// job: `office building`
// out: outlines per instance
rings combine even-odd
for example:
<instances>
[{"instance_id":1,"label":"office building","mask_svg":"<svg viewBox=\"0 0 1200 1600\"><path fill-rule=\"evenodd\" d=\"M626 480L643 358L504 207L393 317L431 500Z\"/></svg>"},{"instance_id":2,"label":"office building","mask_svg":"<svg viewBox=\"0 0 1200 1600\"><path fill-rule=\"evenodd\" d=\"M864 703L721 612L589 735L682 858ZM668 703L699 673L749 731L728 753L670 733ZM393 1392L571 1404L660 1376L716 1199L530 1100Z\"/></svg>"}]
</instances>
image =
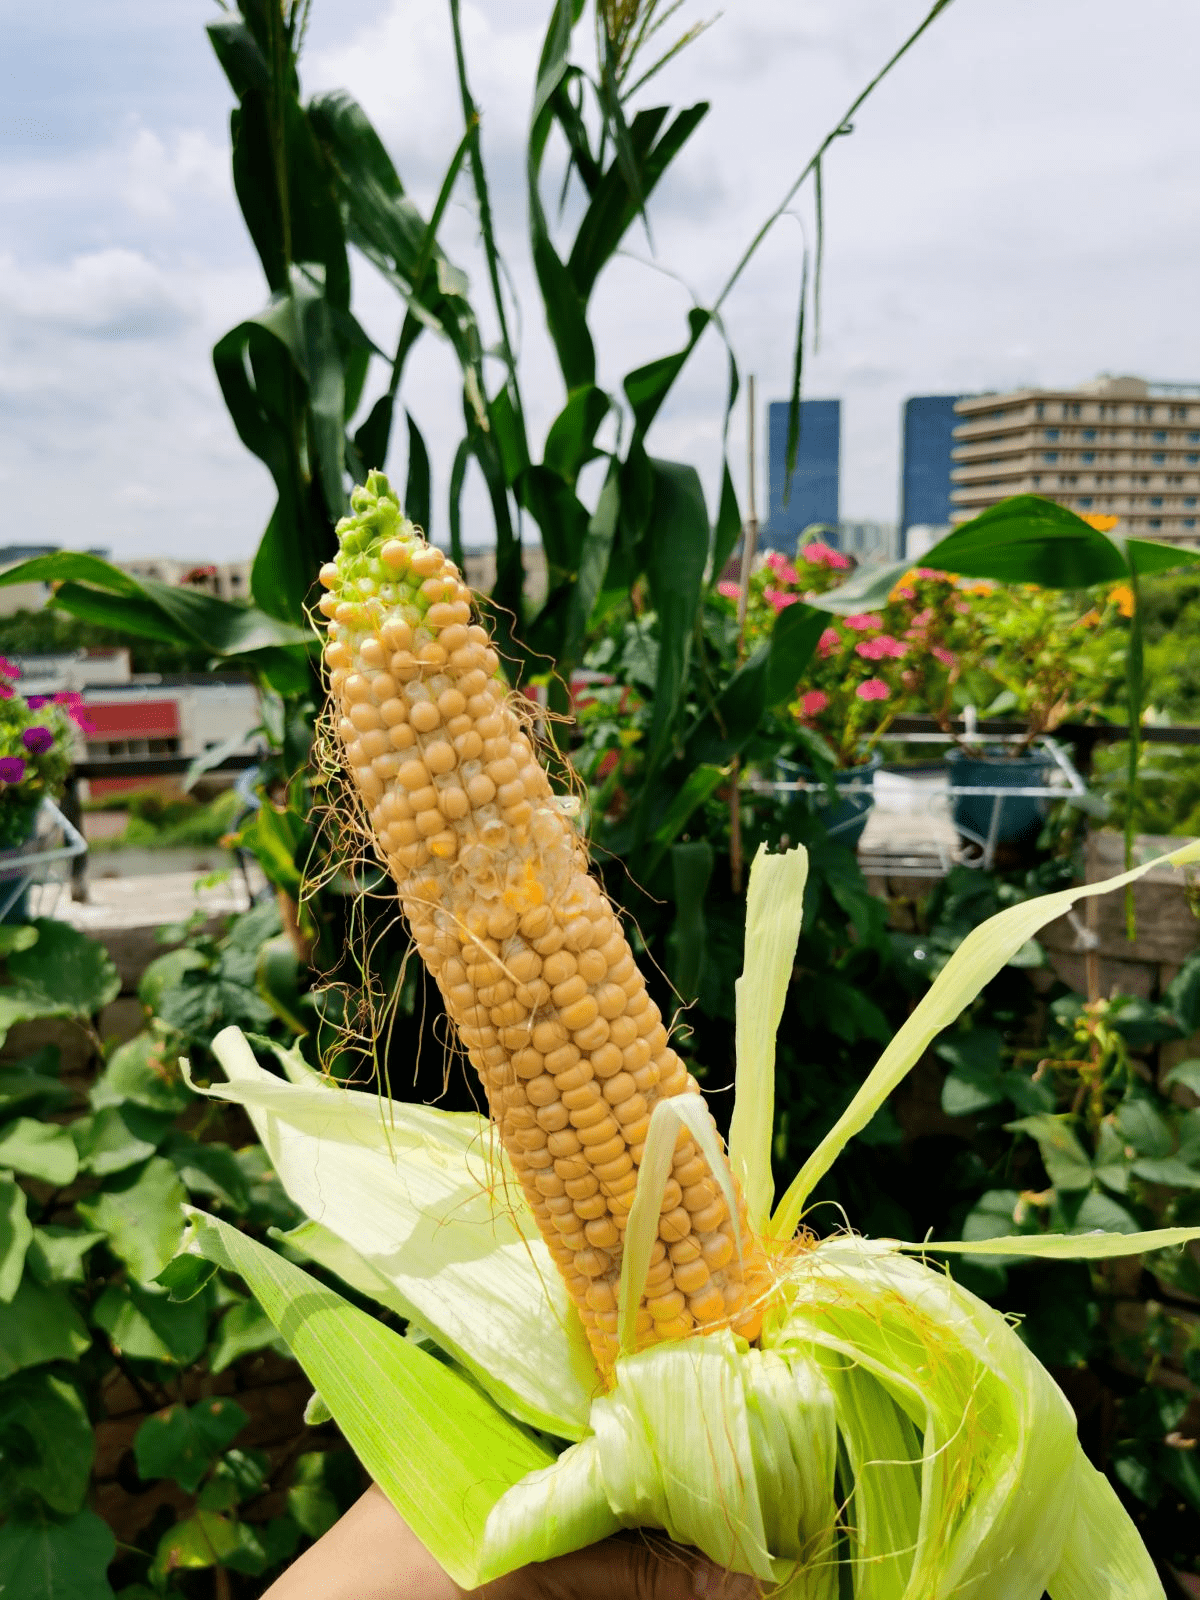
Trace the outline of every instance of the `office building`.
<instances>
[{"instance_id":1,"label":"office building","mask_svg":"<svg viewBox=\"0 0 1200 1600\"><path fill-rule=\"evenodd\" d=\"M836 547L853 558L860 564L880 564L896 560L899 555L897 526L893 523L877 521L842 521L837 526Z\"/></svg>"},{"instance_id":2,"label":"office building","mask_svg":"<svg viewBox=\"0 0 1200 1600\"><path fill-rule=\"evenodd\" d=\"M959 420L955 408L963 395L924 395L910 398L904 404L903 429L899 553L902 557L920 552L909 550L909 528L942 528L951 523L952 455L955 428Z\"/></svg>"},{"instance_id":3,"label":"office building","mask_svg":"<svg viewBox=\"0 0 1200 1600\"><path fill-rule=\"evenodd\" d=\"M959 399L955 407L958 419L954 431L951 520L958 523L1015 494L1039 494L1081 513L1117 516L1124 533L1189 544L1200 541L1200 385L1153 383L1131 377L1105 377L1071 390L1024 390Z\"/></svg>"},{"instance_id":4,"label":"office building","mask_svg":"<svg viewBox=\"0 0 1200 1600\"><path fill-rule=\"evenodd\" d=\"M796 468L788 484L786 468L789 405L785 402L771 402L768 408L768 516L759 541L764 545L790 554L795 552L799 535L815 523L834 531L839 520L840 454L840 400L804 400L800 407L800 429ZM836 531L822 535L836 544Z\"/></svg>"}]
</instances>

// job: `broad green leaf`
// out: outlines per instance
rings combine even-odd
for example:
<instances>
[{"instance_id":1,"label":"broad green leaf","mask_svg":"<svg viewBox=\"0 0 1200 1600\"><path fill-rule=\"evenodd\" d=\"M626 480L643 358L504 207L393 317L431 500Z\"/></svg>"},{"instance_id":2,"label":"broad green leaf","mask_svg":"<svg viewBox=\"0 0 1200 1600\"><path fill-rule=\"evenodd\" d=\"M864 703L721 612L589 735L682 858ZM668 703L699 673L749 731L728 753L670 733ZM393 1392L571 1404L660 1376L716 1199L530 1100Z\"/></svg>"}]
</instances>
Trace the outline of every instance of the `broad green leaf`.
<instances>
[{"instance_id":1,"label":"broad green leaf","mask_svg":"<svg viewBox=\"0 0 1200 1600\"><path fill-rule=\"evenodd\" d=\"M1174 1142L1170 1124L1147 1094L1135 1094L1123 1100L1116 1110L1115 1117L1121 1136L1141 1157L1162 1158L1171 1154Z\"/></svg>"},{"instance_id":2,"label":"broad green leaf","mask_svg":"<svg viewBox=\"0 0 1200 1600\"><path fill-rule=\"evenodd\" d=\"M734 1108L730 1125L729 1159L745 1198L750 1228L757 1232L766 1226L773 1197L771 1143L773 1130L776 1040L792 975L803 914L803 903L809 860L803 847L772 856L761 845L751 866L747 896L745 941L742 973L736 982L736 1083Z\"/></svg>"},{"instance_id":3,"label":"broad green leaf","mask_svg":"<svg viewBox=\"0 0 1200 1600\"><path fill-rule=\"evenodd\" d=\"M137 1170L123 1175L89 1202L79 1202L76 1208L87 1225L106 1234L113 1250L129 1267L136 1278L144 1282L153 1279L175 1252L182 1232L182 1207L187 1195L172 1163L156 1155Z\"/></svg>"},{"instance_id":4,"label":"broad green leaf","mask_svg":"<svg viewBox=\"0 0 1200 1600\"><path fill-rule=\"evenodd\" d=\"M70 1102L74 1097L73 1091L56 1077L59 1067L59 1052L56 1047L48 1046L14 1066L0 1068L0 1116L10 1115L15 1110L56 1109Z\"/></svg>"},{"instance_id":5,"label":"broad green leaf","mask_svg":"<svg viewBox=\"0 0 1200 1600\"><path fill-rule=\"evenodd\" d=\"M48 1224L35 1227L27 1258L30 1269L41 1284L48 1285L56 1282L81 1284L84 1280L84 1256L106 1236L99 1232Z\"/></svg>"},{"instance_id":6,"label":"broad green leaf","mask_svg":"<svg viewBox=\"0 0 1200 1600\"><path fill-rule=\"evenodd\" d=\"M237 1211L244 1211L249 1203L249 1185L233 1151L227 1144L201 1142L184 1134L175 1134L163 1152L176 1168L189 1193L209 1195L227 1204Z\"/></svg>"},{"instance_id":7,"label":"broad green leaf","mask_svg":"<svg viewBox=\"0 0 1200 1600\"><path fill-rule=\"evenodd\" d=\"M116 1552L116 1540L107 1525L94 1513L84 1509L66 1520L10 1521L0 1528L0 1593L15 1600L113 1600L113 1593L105 1574Z\"/></svg>"},{"instance_id":8,"label":"broad green leaf","mask_svg":"<svg viewBox=\"0 0 1200 1600\"><path fill-rule=\"evenodd\" d=\"M264 1452L238 1450L228 1450L215 1467L198 1495L198 1507L205 1510L225 1511L242 1502L255 1496L262 1491L271 1467L270 1457Z\"/></svg>"},{"instance_id":9,"label":"broad green leaf","mask_svg":"<svg viewBox=\"0 0 1200 1600\"><path fill-rule=\"evenodd\" d=\"M74 1124L71 1129L77 1143L80 1165L97 1177L104 1177L140 1164L152 1156L170 1126L169 1120L133 1104L105 1106L91 1117Z\"/></svg>"},{"instance_id":10,"label":"broad green leaf","mask_svg":"<svg viewBox=\"0 0 1200 1600\"><path fill-rule=\"evenodd\" d=\"M173 1478L187 1493L194 1493L210 1467L232 1442L249 1420L246 1412L229 1398L215 1397L191 1406L176 1404L145 1419L134 1438L134 1452L139 1474L144 1481L167 1477Z\"/></svg>"},{"instance_id":11,"label":"broad green leaf","mask_svg":"<svg viewBox=\"0 0 1200 1600\"><path fill-rule=\"evenodd\" d=\"M583 1430L597 1373L581 1325L490 1125L479 1117L390 1102L328 1083L290 1052L278 1054L301 1078L290 1084L262 1070L239 1031L225 1029L211 1046L232 1082L210 1085L209 1094L246 1106L285 1190L306 1214L341 1239L392 1287L388 1303L422 1324L507 1410L545 1431L576 1438ZM562 1330L562 1338L546 1342L547 1327Z\"/></svg>"},{"instance_id":12,"label":"broad green leaf","mask_svg":"<svg viewBox=\"0 0 1200 1600\"><path fill-rule=\"evenodd\" d=\"M188 945L160 955L147 966L138 982L138 997L150 1011L156 1012L165 992L177 986L187 971L208 966L207 958L198 950ZM151 1039L150 1035L140 1035L130 1044Z\"/></svg>"},{"instance_id":13,"label":"broad green leaf","mask_svg":"<svg viewBox=\"0 0 1200 1600\"><path fill-rule=\"evenodd\" d=\"M229 1559L238 1548L241 1541L241 1529L237 1523L213 1511L197 1510L191 1517L167 1530L160 1539L151 1568L151 1575L161 1588L167 1581L170 1573L231 1564Z\"/></svg>"},{"instance_id":14,"label":"broad green leaf","mask_svg":"<svg viewBox=\"0 0 1200 1600\"><path fill-rule=\"evenodd\" d=\"M1135 1236L1138 1232L1137 1221L1127 1209L1109 1196L1097 1190L1093 1190L1084 1196L1074 1216L1070 1232L1083 1235L1106 1234L1114 1233Z\"/></svg>"},{"instance_id":15,"label":"broad green leaf","mask_svg":"<svg viewBox=\"0 0 1200 1600\"><path fill-rule=\"evenodd\" d=\"M0 1129L0 1168L10 1168L58 1187L65 1187L73 1181L78 1170L79 1160L75 1144L68 1129L57 1124L41 1122L30 1118L19 1118Z\"/></svg>"},{"instance_id":16,"label":"broad green leaf","mask_svg":"<svg viewBox=\"0 0 1200 1600\"><path fill-rule=\"evenodd\" d=\"M20 1370L59 1360L74 1361L91 1345L91 1339L67 1295L59 1289L45 1286L26 1273L10 1303L0 1303L0 1380Z\"/></svg>"},{"instance_id":17,"label":"broad green leaf","mask_svg":"<svg viewBox=\"0 0 1200 1600\"><path fill-rule=\"evenodd\" d=\"M166 1290L171 1301L183 1304L195 1298L216 1275L218 1269L214 1265L199 1258L187 1256L175 1256L157 1277L154 1282Z\"/></svg>"},{"instance_id":18,"label":"broad green leaf","mask_svg":"<svg viewBox=\"0 0 1200 1600\"><path fill-rule=\"evenodd\" d=\"M13 1179L10 1173L0 1172L0 1302L11 1303L23 1275L27 1253L33 1238L33 1228L28 1217L25 1193Z\"/></svg>"},{"instance_id":19,"label":"broad green leaf","mask_svg":"<svg viewBox=\"0 0 1200 1600\"><path fill-rule=\"evenodd\" d=\"M279 1334L255 1300L247 1300L233 1306L223 1315L218 1323L208 1351L208 1364L210 1372L217 1375L243 1356L272 1346L279 1347Z\"/></svg>"},{"instance_id":20,"label":"broad green leaf","mask_svg":"<svg viewBox=\"0 0 1200 1600\"><path fill-rule=\"evenodd\" d=\"M1200 561L1200 553L1176 546L1118 537L1097 530L1070 510L1040 496L1024 495L1008 498L960 526L922 555L922 565L961 575L1066 589L1083 588L1128 577L1132 561L1139 575L1174 568Z\"/></svg>"},{"instance_id":21,"label":"broad green leaf","mask_svg":"<svg viewBox=\"0 0 1200 1600\"><path fill-rule=\"evenodd\" d=\"M297 1459L290 1488L287 1495L288 1510L305 1534L314 1539L320 1538L337 1520L340 1514L337 1501L325 1481L324 1469L325 1459L322 1452L308 1452Z\"/></svg>"},{"instance_id":22,"label":"broad green leaf","mask_svg":"<svg viewBox=\"0 0 1200 1600\"><path fill-rule=\"evenodd\" d=\"M1179 1085L1200 1097L1200 1058L1190 1058L1176 1064L1167 1074L1164 1080L1164 1086Z\"/></svg>"},{"instance_id":23,"label":"broad green leaf","mask_svg":"<svg viewBox=\"0 0 1200 1600\"><path fill-rule=\"evenodd\" d=\"M182 1303L172 1300L166 1292L151 1285L126 1282L108 1286L92 1309L92 1319L107 1335L118 1351L138 1359L169 1362L184 1368L198 1359L205 1346L209 1303L209 1296L198 1296Z\"/></svg>"},{"instance_id":24,"label":"broad green leaf","mask_svg":"<svg viewBox=\"0 0 1200 1600\"><path fill-rule=\"evenodd\" d=\"M1200 1169L1176 1157L1145 1158L1134 1161L1130 1169L1135 1176L1146 1182L1177 1188L1200 1189Z\"/></svg>"},{"instance_id":25,"label":"broad green leaf","mask_svg":"<svg viewBox=\"0 0 1200 1600\"><path fill-rule=\"evenodd\" d=\"M1092 1164L1074 1132L1067 1118L1046 1113L1014 1121L1005 1125L1009 1131L1026 1133L1035 1140L1052 1184L1060 1191L1085 1190L1091 1187L1093 1180Z\"/></svg>"},{"instance_id":26,"label":"broad green leaf","mask_svg":"<svg viewBox=\"0 0 1200 1600\"><path fill-rule=\"evenodd\" d=\"M37 919L32 925L38 930L38 940L34 946L15 953L8 958L7 970L15 988L22 994L42 1001L48 1009L46 1013L93 1016L120 993L120 975L103 945L79 932L68 924L47 919Z\"/></svg>"},{"instance_id":27,"label":"broad green leaf","mask_svg":"<svg viewBox=\"0 0 1200 1600\"><path fill-rule=\"evenodd\" d=\"M469 1587L476 1581L479 1543L487 1514L505 1489L552 1460L553 1455L504 1415L468 1379L350 1305L295 1266L222 1223L193 1210L187 1248L242 1276L329 1407L359 1460L453 1580Z\"/></svg>"},{"instance_id":28,"label":"broad green leaf","mask_svg":"<svg viewBox=\"0 0 1200 1600\"><path fill-rule=\"evenodd\" d=\"M177 1115L193 1098L179 1076L177 1061L168 1050L167 1041L157 1034L146 1030L118 1047L90 1091L89 1098L94 1109L98 1111L130 1103L149 1111Z\"/></svg>"},{"instance_id":29,"label":"broad green leaf","mask_svg":"<svg viewBox=\"0 0 1200 1600\"><path fill-rule=\"evenodd\" d=\"M702 487L695 468L655 459L650 464L653 477L653 494L645 558L651 601L658 618L660 650L651 724L647 737L646 765L652 770L664 757L682 702L709 548L710 528Z\"/></svg>"},{"instance_id":30,"label":"broad green leaf","mask_svg":"<svg viewBox=\"0 0 1200 1600\"><path fill-rule=\"evenodd\" d=\"M0 1474L3 1478L6 1502L15 1494L37 1494L53 1512L67 1516L81 1509L86 1495L95 1451L95 1438L85 1405L74 1385L53 1373L39 1372L18 1375L0 1386ZM19 1447L15 1452L3 1445L5 1431L14 1426L26 1435L36 1451L34 1461L23 1460Z\"/></svg>"},{"instance_id":31,"label":"broad green leaf","mask_svg":"<svg viewBox=\"0 0 1200 1600\"><path fill-rule=\"evenodd\" d=\"M1066 889L1005 908L966 936L893 1040L844 1113L802 1167L772 1219L770 1232L777 1238L791 1237L799 1224L808 1195L850 1139L862 1131L876 1111L917 1062L939 1032L957 1018L1022 945L1048 923L1065 914L1078 900L1112 891L1135 881L1164 862L1178 867L1200 859L1200 844L1193 844L1109 880Z\"/></svg>"}]
</instances>

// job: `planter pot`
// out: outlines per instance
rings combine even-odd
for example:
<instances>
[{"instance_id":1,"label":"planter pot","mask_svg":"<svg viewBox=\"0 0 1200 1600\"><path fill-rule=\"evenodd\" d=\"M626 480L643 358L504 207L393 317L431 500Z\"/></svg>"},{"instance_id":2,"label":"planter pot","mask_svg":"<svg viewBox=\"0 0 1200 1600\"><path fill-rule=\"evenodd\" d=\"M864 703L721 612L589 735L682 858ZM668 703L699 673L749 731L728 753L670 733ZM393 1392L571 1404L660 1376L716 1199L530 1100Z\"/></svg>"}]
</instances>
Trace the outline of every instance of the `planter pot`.
<instances>
[{"instance_id":1,"label":"planter pot","mask_svg":"<svg viewBox=\"0 0 1200 1600\"><path fill-rule=\"evenodd\" d=\"M825 785L820 783L812 769L804 764L780 759L775 762L776 782L790 784L801 782L812 786L805 791L809 804L831 837L852 849L857 848L875 803L873 786L874 776L883 763L879 754L874 752L867 761L858 766L836 772L833 781L838 797L832 800Z\"/></svg>"},{"instance_id":2,"label":"planter pot","mask_svg":"<svg viewBox=\"0 0 1200 1600\"><path fill-rule=\"evenodd\" d=\"M1053 803L1049 796L1022 794L1021 790L1046 788L1057 765L1052 756L1039 750L1019 756L1005 753L973 755L955 748L947 753L952 790L969 789L989 790L994 793L954 794L953 821L962 836L980 846L1011 845L1030 846L1036 839Z\"/></svg>"}]
</instances>

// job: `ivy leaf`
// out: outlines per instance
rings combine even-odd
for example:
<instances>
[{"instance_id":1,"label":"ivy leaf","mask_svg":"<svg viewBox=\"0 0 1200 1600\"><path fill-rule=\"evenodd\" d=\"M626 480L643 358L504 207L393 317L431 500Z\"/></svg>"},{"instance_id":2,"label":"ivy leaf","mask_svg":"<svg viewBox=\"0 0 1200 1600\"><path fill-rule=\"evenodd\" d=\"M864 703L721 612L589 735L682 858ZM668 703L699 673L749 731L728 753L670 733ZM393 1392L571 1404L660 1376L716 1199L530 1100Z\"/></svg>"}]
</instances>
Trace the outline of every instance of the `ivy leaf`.
<instances>
[{"instance_id":1,"label":"ivy leaf","mask_svg":"<svg viewBox=\"0 0 1200 1600\"><path fill-rule=\"evenodd\" d=\"M243 1356L279 1343L277 1330L254 1300L246 1300L230 1308L220 1320L208 1353L209 1371L215 1375Z\"/></svg>"},{"instance_id":2,"label":"ivy leaf","mask_svg":"<svg viewBox=\"0 0 1200 1600\"><path fill-rule=\"evenodd\" d=\"M1094 1165L1095 1175L1101 1183L1115 1192L1123 1194L1128 1191L1131 1172L1130 1159L1126 1154L1125 1144L1113 1123L1107 1120L1101 1126L1098 1139Z\"/></svg>"},{"instance_id":3,"label":"ivy leaf","mask_svg":"<svg viewBox=\"0 0 1200 1600\"><path fill-rule=\"evenodd\" d=\"M166 993L180 984L185 972L207 967L208 962L201 952L189 946L184 946L157 957L146 967L138 984L138 997L151 1012L157 1012Z\"/></svg>"},{"instance_id":4,"label":"ivy leaf","mask_svg":"<svg viewBox=\"0 0 1200 1600\"><path fill-rule=\"evenodd\" d=\"M33 1229L28 1217L25 1193L8 1173L0 1173L0 1301L8 1304L12 1301L22 1278L27 1252L33 1237Z\"/></svg>"},{"instance_id":5,"label":"ivy leaf","mask_svg":"<svg viewBox=\"0 0 1200 1600\"><path fill-rule=\"evenodd\" d=\"M104 947L65 923L40 918L32 924L39 934L36 943L7 957L7 969L11 984L0 992L0 1038L16 1022L46 1016L91 1017L116 997L121 987L118 972Z\"/></svg>"},{"instance_id":6,"label":"ivy leaf","mask_svg":"<svg viewBox=\"0 0 1200 1600\"><path fill-rule=\"evenodd\" d=\"M228 1510L260 1493L265 1483L271 1460L265 1452L231 1449L217 1463L207 1483L203 1485L198 1497L198 1504L201 1509L217 1511Z\"/></svg>"},{"instance_id":7,"label":"ivy leaf","mask_svg":"<svg viewBox=\"0 0 1200 1600\"><path fill-rule=\"evenodd\" d=\"M1060 1191L1089 1189L1093 1180L1092 1163L1066 1120L1046 1112L1005 1124L1007 1131L1025 1132L1037 1142L1044 1166L1052 1184Z\"/></svg>"},{"instance_id":8,"label":"ivy leaf","mask_svg":"<svg viewBox=\"0 0 1200 1600\"><path fill-rule=\"evenodd\" d=\"M171 1477L188 1493L194 1493L209 1469L247 1423L249 1417L235 1402L225 1398L213 1398L193 1406L175 1405L145 1419L134 1440L134 1451L139 1473L143 1480Z\"/></svg>"},{"instance_id":9,"label":"ivy leaf","mask_svg":"<svg viewBox=\"0 0 1200 1600\"><path fill-rule=\"evenodd\" d=\"M260 1572L266 1564L266 1552L254 1532L246 1526L214 1512L201 1509L185 1521L168 1530L161 1539L150 1572L151 1579L162 1586L171 1572L222 1565L243 1572Z\"/></svg>"},{"instance_id":10,"label":"ivy leaf","mask_svg":"<svg viewBox=\"0 0 1200 1600\"><path fill-rule=\"evenodd\" d=\"M325 1455L321 1451L302 1454L296 1461L292 1485L287 1494L288 1511L305 1534L314 1539L320 1538L337 1521L340 1514L338 1503L325 1481Z\"/></svg>"},{"instance_id":11,"label":"ivy leaf","mask_svg":"<svg viewBox=\"0 0 1200 1600\"><path fill-rule=\"evenodd\" d=\"M9 1113L19 1108L49 1110L69 1103L74 1097L72 1090L58 1080L60 1053L55 1046L47 1046L15 1065L0 1068L0 1115Z\"/></svg>"},{"instance_id":12,"label":"ivy leaf","mask_svg":"<svg viewBox=\"0 0 1200 1600\"><path fill-rule=\"evenodd\" d=\"M93 1512L84 1510L64 1521L43 1520L22 1522L10 1520L0 1530L0 1594L22 1600L113 1600L113 1593L105 1574L116 1552L115 1539L109 1527Z\"/></svg>"},{"instance_id":13,"label":"ivy leaf","mask_svg":"<svg viewBox=\"0 0 1200 1600\"><path fill-rule=\"evenodd\" d=\"M14 1502L31 1493L37 1495L55 1512L68 1515L82 1508L87 1491L95 1450L94 1433L78 1389L64 1379L48 1372L23 1374L0 1385L0 1472L5 1514L11 1514ZM27 1440L32 1447L32 1460L20 1461L21 1443Z\"/></svg>"},{"instance_id":14,"label":"ivy leaf","mask_svg":"<svg viewBox=\"0 0 1200 1600\"><path fill-rule=\"evenodd\" d=\"M93 1109L97 1111L130 1103L150 1111L174 1116L186 1108L193 1098L179 1072L178 1065L165 1040L147 1030L122 1045L113 1053L104 1071L93 1086L89 1096Z\"/></svg>"},{"instance_id":15,"label":"ivy leaf","mask_svg":"<svg viewBox=\"0 0 1200 1600\"><path fill-rule=\"evenodd\" d=\"M1173 1149L1174 1139L1170 1125L1147 1095L1135 1094L1125 1099L1116 1109L1115 1118L1122 1137L1140 1156L1158 1158L1168 1156Z\"/></svg>"},{"instance_id":16,"label":"ivy leaf","mask_svg":"<svg viewBox=\"0 0 1200 1600\"><path fill-rule=\"evenodd\" d=\"M41 1122L32 1118L20 1117L0 1130L0 1168L10 1168L58 1187L63 1187L73 1182L78 1170L78 1154L70 1132L58 1124Z\"/></svg>"},{"instance_id":17,"label":"ivy leaf","mask_svg":"<svg viewBox=\"0 0 1200 1600\"><path fill-rule=\"evenodd\" d=\"M184 1134L176 1134L163 1152L173 1163L189 1192L215 1196L239 1212L244 1212L249 1203L251 1189L232 1149L226 1144L201 1142Z\"/></svg>"},{"instance_id":18,"label":"ivy leaf","mask_svg":"<svg viewBox=\"0 0 1200 1600\"><path fill-rule=\"evenodd\" d=\"M48 1285L55 1283L82 1283L85 1277L83 1259L91 1248L105 1237L103 1233L53 1225L35 1226L27 1257L30 1269L41 1284Z\"/></svg>"},{"instance_id":19,"label":"ivy leaf","mask_svg":"<svg viewBox=\"0 0 1200 1600\"><path fill-rule=\"evenodd\" d=\"M76 1361L92 1342L83 1323L67 1295L59 1289L42 1285L30 1274L25 1274L10 1304L0 1303L0 1380L20 1370L59 1360Z\"/></svg>"},{"instance_id":20,"label":"ivy leaf","mask_svg":"<svg viewBox=\"0 0 1200 1600\"><path fill-rule=\"evenodd\" d=\"M163 1361L185 1367L198 1359L205 1346L210 1297L197 1297L184 1303L173 1301L165 1291L154 1289L148 1284L125 1283L109 1285L92 1309L92 1321L107 1334L117 1351L139 1359Z\"/></svg>"},{"instance_id":21,"label":"ivy leaf","mask_svg":"<svg viewBox=\"0 0 1200 1600\"><path fill-rule=\"evenodd\" d=\"M170 1120L135 1105L105 1106L93 1116L75 1123L72 1129L82 1166L98 1177L104 1177L139 1164L152 1156L170 1127Z\"/></svg>"},{"instance_id":22,"label":"ivy leaf","mask_svg":"<svg viewBox=\"0 0 1200 1600\"><path fill-rule=\"evenodd\" d=\"M155 1278L175 1252L183 1231L182 1207L187 1196L171 1162L156 1156L131 1174L122 1174L117 1183L106 1189L91 1202L78 1202L77 1212L89 1226L107 1234L112 1249L128 1266L135 1277L143 1282Z\"/></svg>"}]
</instances>

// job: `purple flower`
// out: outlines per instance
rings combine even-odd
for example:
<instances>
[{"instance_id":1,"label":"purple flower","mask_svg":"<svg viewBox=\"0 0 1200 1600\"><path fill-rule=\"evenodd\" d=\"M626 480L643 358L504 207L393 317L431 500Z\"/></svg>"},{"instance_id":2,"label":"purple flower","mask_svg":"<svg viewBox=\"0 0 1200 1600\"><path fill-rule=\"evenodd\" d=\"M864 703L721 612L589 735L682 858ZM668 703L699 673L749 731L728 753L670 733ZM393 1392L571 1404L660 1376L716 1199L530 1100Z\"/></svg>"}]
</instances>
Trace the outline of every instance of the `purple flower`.
<instances>
[{"instance_id":1,"label":"purple flower","mask_svg":"<svg viewBox=\"0 0 1200 1600\"><path fill-rule=\"evenodd\" d=\"M0 757L0 784L17 784L23 780L26 769L26 762L20 756Z\"/></svg>"},{"instance_id":2,"label":"purple flower","mask_svg":"<svg viewBox=\"0 0 1200 1600\"><path fill-rule=\"evenodd\" d=\"M50 729L43 726L33 726L25 729L22 735L22 741L26 748L31 754L36 755L48 750L54 744L54 736Z\"/></svg>"}]
</instances>

